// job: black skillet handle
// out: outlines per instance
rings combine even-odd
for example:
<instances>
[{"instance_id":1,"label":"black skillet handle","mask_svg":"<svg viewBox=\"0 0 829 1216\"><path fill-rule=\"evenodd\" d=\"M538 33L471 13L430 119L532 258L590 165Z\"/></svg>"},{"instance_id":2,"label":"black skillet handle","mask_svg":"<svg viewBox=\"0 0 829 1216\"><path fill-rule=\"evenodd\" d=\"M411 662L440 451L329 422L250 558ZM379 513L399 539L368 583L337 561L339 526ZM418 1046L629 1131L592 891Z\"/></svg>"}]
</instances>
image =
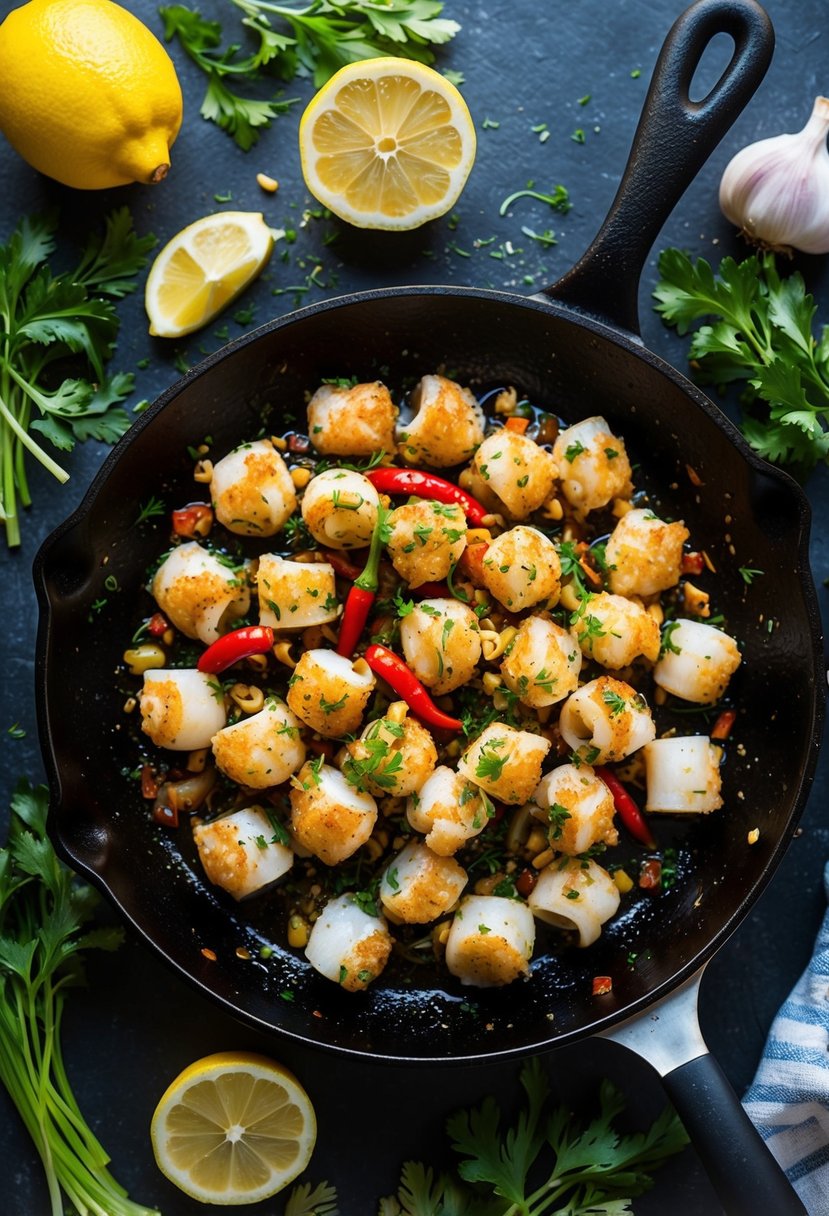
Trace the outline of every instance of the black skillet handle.
<instances>
[{"instance_id":1,"label":"black skillet handle","mask_svg":"<svg viewBox=\"0 0 829 1216\"><path fill-rule=\"evenodd\" d=\"M662 1076L663 1084L684 1125L728 1216L759 1216L762 1212L780 1216L808 1216L808 1212L779 1165L766 1148L714 1057L706 1053Z\"/></svg>"},{"instance_id":2,"label":"black skillet handle","mask_svg":"<svg viewBox=\"0 0 829 1216\"><path fill-rule=\"evenodd\" d=\"M755 92L768 69L774 46L774 31L765 10L752 0L698 0L677 19L668 35L659 56L622 180L608 215L589 249L569 272L541 294L574 307L602 321L638 334L639 330L637 298L640 275L660 229L695 176ZM694 103L688 96L692 78L710 41L719 33L730 34L735 44L732 58L715 86L703 100Z\"/></svg>"}]
</instances>

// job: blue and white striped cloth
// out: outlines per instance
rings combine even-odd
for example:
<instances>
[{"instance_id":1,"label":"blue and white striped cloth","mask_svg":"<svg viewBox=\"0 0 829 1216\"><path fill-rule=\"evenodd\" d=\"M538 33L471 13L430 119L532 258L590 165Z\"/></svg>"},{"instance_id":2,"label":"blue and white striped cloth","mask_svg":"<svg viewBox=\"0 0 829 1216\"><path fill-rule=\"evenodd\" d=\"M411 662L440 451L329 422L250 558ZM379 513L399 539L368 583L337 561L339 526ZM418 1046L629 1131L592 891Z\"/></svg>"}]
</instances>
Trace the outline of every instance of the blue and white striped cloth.
<instances>
[{"instance_id":1,"label":"blue and white striped cloth","mask_svg":"<svg viewBox=\"0 0 829 1216\"><path fill-rule=\"evenodd\" d=\"M811 1216L829 1216L829 912L826 913L811 961L772 1024L761 1061L753 1082L743 1099L745 1109L800 1196ZM829 899L829 864L824 872L824 886Z\"/></svg>"}]
</instances>

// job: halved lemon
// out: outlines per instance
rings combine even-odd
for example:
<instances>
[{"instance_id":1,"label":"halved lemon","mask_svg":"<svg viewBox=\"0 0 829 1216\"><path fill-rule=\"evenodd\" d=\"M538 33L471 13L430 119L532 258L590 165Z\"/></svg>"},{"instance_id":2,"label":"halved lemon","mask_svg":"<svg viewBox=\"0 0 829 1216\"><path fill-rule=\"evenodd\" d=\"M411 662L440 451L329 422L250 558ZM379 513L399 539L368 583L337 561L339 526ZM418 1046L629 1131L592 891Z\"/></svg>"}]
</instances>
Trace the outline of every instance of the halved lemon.
<instances>
[{"instance_id":1,"label":"halved lemon","mask_svg":"<svg viewBox=\"0 0 829 1216\"><path fill-rule=\"evenodd\" d=\"M274 242L274 233L265 222L262 213L227 211L206 216L194 222L175 235L156 257L148 276L145 292L145 307L150 323L150 333L155 336L178 337L191 333L211 321L261 272L270 257Z\"/></svg>"},{"instance_id":2,"label":"halved lemon","mask_svg":"<svg viewBox=\"0 0 829 1216\"><path fill-rule=\"evenodd\" d=\"M339 70L309 103L300 121L299 136L302 169L307 188L320 202L345 221L362 228L401 230L413 229L449 210L456 203L474 162L477 136L468 108L457 88L432 68L402 58L384 57L350 64Z\"/></svg>"},{"instance_id":3,"label":"halved lemon","mask_svg":"<svg viewBox=\"0 0 829 1216\"><path fill-rule=\"evenodd\" d=\"M316 1139L316 1117L309 1097L295 1077L279 1063L254 1053L220 1053L204 1057L189 1066L173 1081L158 1104L151 1122L152 1147L161 1172L184 1192L201 1202L220 1205L256 1203L277 1193L297 1177L308 1165Z\"/></svg>"}]
</instances>

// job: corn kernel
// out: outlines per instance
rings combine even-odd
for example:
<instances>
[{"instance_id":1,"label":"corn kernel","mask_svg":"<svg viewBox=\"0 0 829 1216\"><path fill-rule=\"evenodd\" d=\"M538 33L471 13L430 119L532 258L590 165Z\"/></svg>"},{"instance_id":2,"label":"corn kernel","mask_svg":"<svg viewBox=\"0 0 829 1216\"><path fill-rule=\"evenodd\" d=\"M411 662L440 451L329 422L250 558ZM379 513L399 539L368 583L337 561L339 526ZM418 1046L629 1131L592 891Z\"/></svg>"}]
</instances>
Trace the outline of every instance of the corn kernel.
<instances>
[{"instance_id":1,"label":"corn kernel","mask_svg":"<svg viewBox=\"0 0 829 1216\"><path fill-rule=\"evenodd\" d=\"M289 918L287 939L289 945L293 948L303 948L307 945L309 936L309 927L307 921L296 913Z\"/></svg>"},{"instance_id":2,"label":"corn kernel","mask_svg":"<svg viewBox=\"0 0 829 1216\"><path fill-rule=\"evenodd\" d=\"M264 173L261 172L256 174L256 181L260 188L269 193L274 193L278 188L278 181Z\"/></svg>"},{"instance_id":3,"label":"corn kernel","mask_svg":"<svg viewBox=\"0 0 829 1216\"><path fill-rule=\"evenodd\" d=\"M123 660L128 666L130 673L134 675L140 675L149 670L163 668L166 664L166 655L161 647L152 643L145 643L133 648L126 650L123 655Z\"/></svg>"},{"instance_id":4,"label":"corn kernel","mask_svg":"<svg viewBox=\"0 0 829 1216\"><path fill-rule=\"evenodd\" d=\"M630 891L634 885L633 881L624 869L617 869L613 875L613 880L620 893L624 894Z\"/></svg>"},{"instance_id":5,"label":"corn kernel","mask_svg":"<svg viewBox=\"0 0 829 1216\"><path fill-rule=\"evenodd\" d=\"M758 828L755 828L748 832L747 841L749 845L754 845L759 839L760 833Z\"/></svg>"},{"instance_id":6,"label":"corn kernel","mask_svg":"<svg viewBox=\"0 0 829 1216\"><path fill-rule=\"evenodd\" d=\"M301 489L308 485L311 478L311 470L305 467L295 467L290 471L291 478L295 487Z\"/></svg>"}]
</instances>

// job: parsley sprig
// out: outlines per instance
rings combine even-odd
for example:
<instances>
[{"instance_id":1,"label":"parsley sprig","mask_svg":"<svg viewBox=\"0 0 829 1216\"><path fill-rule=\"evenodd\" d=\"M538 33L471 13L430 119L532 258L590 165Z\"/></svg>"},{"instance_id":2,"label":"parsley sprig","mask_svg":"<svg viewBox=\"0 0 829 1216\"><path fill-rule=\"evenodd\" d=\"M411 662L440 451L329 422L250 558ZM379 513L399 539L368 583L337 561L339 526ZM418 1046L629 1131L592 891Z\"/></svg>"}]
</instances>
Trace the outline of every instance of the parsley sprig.
<instances>
[{"instance_id":1,"label":"parsley sprig","mask_svg":"<svg viewBox=\"0 0 829 1216\"><path fill-rule=\"evenodd\" d=\"M137 272L145 265L156 238L136 236L128 208L122 208L109 215L104 232L90 237L76 270L54 275L47 262L55 249L56 215L22 218L6 245L0 245L0 331L0 519L4 520L9 547L21 544L18 503L27 508L31 503L26 467L27 453L63 483L69 476L36 439L34 431L59 451L70 451L77 441L92 439L113 444L127 429L130 419L121 404L133 389L132 374L105 375L105 365L112 355L120 323L113 302L135 289ZM75 374L66 376L66 360Z\"/></svg>"},{"instance_id":2,"label":"parsley sprig","mask_svg":"<svg viewBox=\"0 0 829 1216\"><path fill-rule=\"evenodd\" d=\"M8 845L0 851L0 1079L11 1097L37 1149L46 1174L50 1216L64 1216L64 1195L78 1212L105 1212L110 1216L152 1216L152 1210L131 1201L106 1168L109 1158L83 1117L67 1079L61 1051L61 1019L67 990L83 982L83 953L94 948L113 950L121 943L122 930L111 927L88 928L98 896L59 862L46 835L47 792L21 781L13 798Z\"/></svg>"},{"instance_id":3,"label":"parsley sprig","mask_svg":"<svg viewBox=\"0 0 829 1216\"><path fill-rule=\"evenodd\" d=\"M769 461L797 465L806 473L829 457L829 326L824 326L818 339L812 330L816 307L799 272L781 278L772 254L755 255L739 263L729 256L722 260L716 273L704 258L693 261L679 249L665 249L658 260L661 279L655 290L656 308L665 322L685 335L701 320L707 321L693 331L689 353L698 382L722 387L732 383L743 383L741 428L750 445Z\"/></svg>"},{"instance_id":4,"label":"parsley sprig","mask_svg":"<svg viewBox=\"0 0 829 1216\"><path fill-rule=\"evenodd\" d=\"M299 99L251 99L236 93L227 80L243 80L247 85L259 80L263 71L288 83L298 76L311 77L317 89L345 64L384 55L401 56L429 64L435 60L431 47L451 40L460 28L457 22L442 18L443 0L310 0L306 3L272 3L267 0L229 0L242 13L241 24L259 41L253 50L245 52L237 42L222 47L223 33L221 23L204 19L198 10L178 4L159 8L167 42L177 35L186 53L208 76L208 87L201 108L201 115L227 131L241 148L248 151L258 140L260 131Z\"/></svg>"},{"instance_id":5,"label":"parsley sprig","mask_svg":"<svg viewBox=\"0 0 829 1216\"><path fill-rule=\"evenodd\" d=\"M590 1123L584 1123L562 1105L551 1110L549 1087L542 1063L536 1058L525 1063L520 1074L527 1101L513 1126L501 1128L501 1113L494 1098L488 1096L479 1106L453 1114L446 1123L453 1150L461 1156L456 1177L408 1161L404 1167L397 1195L381 1201L382 1216L427 1212L432 1216L543 1216L598 1216L631 1211L627 1201L653 1187L652 1171L687 1144L687 1136L676 1114L667 1107L646 1132L623 1134L613 1125L626 1106L622 1094L608 1081L601 1082L598 1114Z\"/></svg>"}]
</instances>

